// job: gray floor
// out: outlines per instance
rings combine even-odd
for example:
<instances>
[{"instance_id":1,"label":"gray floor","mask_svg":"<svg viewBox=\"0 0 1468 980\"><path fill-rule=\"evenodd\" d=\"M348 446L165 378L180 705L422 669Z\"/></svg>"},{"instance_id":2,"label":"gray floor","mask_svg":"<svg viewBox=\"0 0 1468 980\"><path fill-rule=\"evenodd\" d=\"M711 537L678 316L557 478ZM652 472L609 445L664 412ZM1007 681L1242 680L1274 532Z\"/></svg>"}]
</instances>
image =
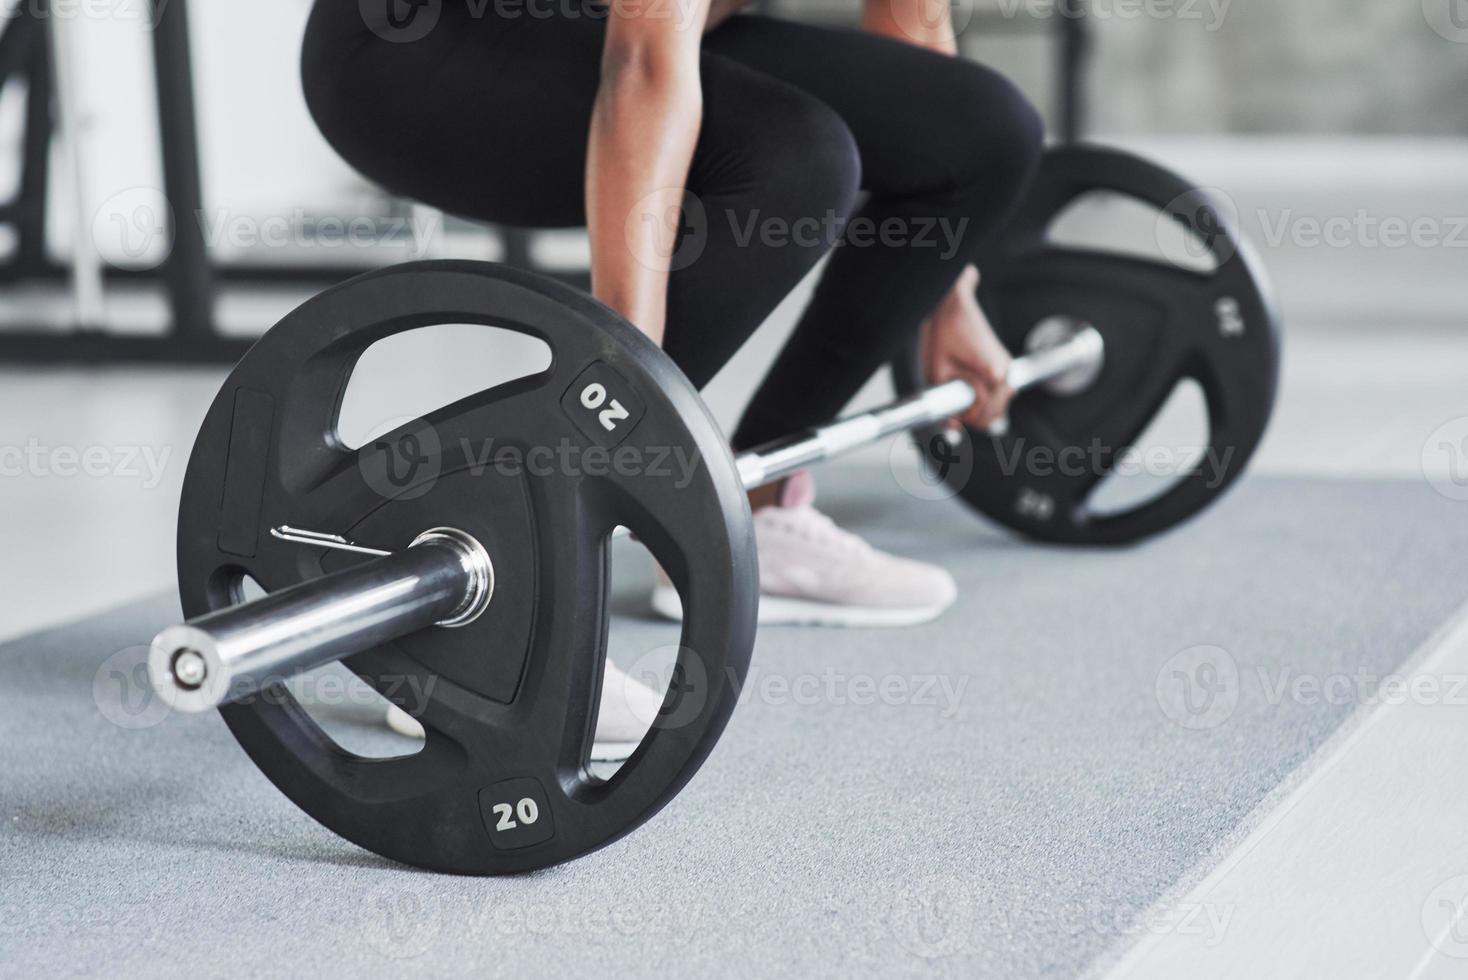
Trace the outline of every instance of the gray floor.
<instances>
[{"instance_id":1,"label":"gray floor","mask_svg":"<svg viewBox=\"0 0 1468 980\"><path fill-rule=\"evenodd\" d=\"M827 501L834 516L888 548L927 555L955 570L968 604L936 624L902 634L763 630L746 700L706 769L665 812L631 838L570 866L519 879L463 880L406 871L340 841L295 810L249 765L216 718L160 717L131 685L140 645L177 610L166 597L0 648L0 974L68 973L423 973L454 976L747 975L1071 976L1134 933L1130 920L1226 844L1252 809L1331 734L1352 708L1277 692L1281 679L1391 672L1468 597L1468 525L1426 482L1290 480L1255 478L1205 519L1148 546L1104 554L1062 552L1015 543L950 505L868 492L854 480ZM672 629L624 614L613 637L619 659L668 642ZM1220 671L1219 698L1208 706L1187 701L1172 672L1204 661ZM818 678L817 703L796 703L783 686ZM858 704L865 678L889 697Z\"/></svg>"}]
</instances>

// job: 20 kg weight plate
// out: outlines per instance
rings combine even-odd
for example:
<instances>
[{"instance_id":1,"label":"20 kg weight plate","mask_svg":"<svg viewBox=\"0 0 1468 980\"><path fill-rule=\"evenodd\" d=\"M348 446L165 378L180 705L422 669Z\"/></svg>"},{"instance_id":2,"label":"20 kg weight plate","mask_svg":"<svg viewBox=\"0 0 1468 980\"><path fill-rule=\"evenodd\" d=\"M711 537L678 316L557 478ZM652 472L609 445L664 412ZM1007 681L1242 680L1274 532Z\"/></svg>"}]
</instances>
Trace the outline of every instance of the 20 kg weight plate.
<instances>
[{"instance_id":1,"label":"20 kg weight plate","mask_svg":"<svg viewBox=\"0 0 1468 980\"><path fill-rule=\"evenodd\" d=\"M420 753L390 760L358 757L334 744L281 685L222 710L225 720L252 760L291 800L332 831L381 855L430 869L471 874L518 872L562 862L612 842L650 817L686 784L723 731L747 668L755 630L757 567L747 502L724 439L694 389L644 336L596 302L552 280L488 264L436 261L367 274L311 300L269 332L232 373L207 415L187 469L177 555L184 610L191 617L238 602L245 575L274 591L364 558L274 539L269 529L284 525L334 533L387 550L402 549L429 527L452 526L472 534L489 550L497 571L494 599L481 619L460 629L433 628L352 657L347 665L376 691L421 719L428 737ZM438 323L479 324L524 332L550 345L549 369L463 399L352 451L335 436L338 407L357 359L375 340ZM678 585L686 613L675 674L662 713L637 752L607 781L586 769L606 652L608 539L618 524L632 528Z\"/></svg>"},{"instance_id":2,"label":"20 kg weight plate","mask_svg":"<svg viewBox=\"0 0 1468 980\"><path fill-rule=\"evenodd\" d=\"M935 428L914 433L932 468L967 503L998 522L1037 540L1081 545L1129 543L1172 528L1214 502L1236 481L1261 440L1273 408L1279 372L1280 333L1261 267L1225 209L1209 195L1163 168L1121 151L1078 145L1048 152L1029 197L981 261L980 301L1009 349L1019 354L1041 326L1080 321L1094 325L1104 338L1106 354L1101 372L1083 391L1069 395L1039 388L1023 393L1012 403L1009 429L1001 438L975 432L955 447ZM1180 223L1207 260L1192 264L1059 244L1049 235L1057 219L1075 202L1094 191L1120 195L1150 207L1160 223ZM1171 447L1180 472L1159 495L1104 513L1093 498L1103 480L1129 458L1128 451L1156 417L1181 380L1196 380L1207 402L1208 432L1200 445ZM922 385L920 352L915 344L893 367L898 387L906 393Z\"/></svg>"}]
</instances>

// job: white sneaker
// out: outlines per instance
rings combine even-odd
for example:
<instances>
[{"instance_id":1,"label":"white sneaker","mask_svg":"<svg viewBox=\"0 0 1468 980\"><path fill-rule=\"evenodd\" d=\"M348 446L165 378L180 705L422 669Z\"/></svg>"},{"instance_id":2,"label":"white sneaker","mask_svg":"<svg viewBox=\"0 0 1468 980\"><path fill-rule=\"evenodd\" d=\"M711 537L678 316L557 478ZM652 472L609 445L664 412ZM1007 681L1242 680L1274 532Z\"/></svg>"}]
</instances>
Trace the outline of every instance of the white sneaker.
<instances>
[{"instance_id":1,"label":"white sneaker","mask_svg":"<svg viewBox=\"0 0 1468 980\"><path fill-rule=\"evenodd\" d=\"M622 763L634 753L663 704L664 696L624 672L608 660L603 680L596 733L590 761L605 763ZM390 705L387 714L387 724L392 730L405 737L422 740L426 737L421 722L395 705Z\"/></svg>"},{"instance_id":2,"label":"white sneaker","mask_svg":"<svg viewBox=\"0 0 1468 980\"><path fill-rule=\"evenodd\" d=\"M650 728L664 702L665 692L657 691L628 674L608 659L602 684L598 720L591 757L592 762L622 762L632 755Z\"/></svg>"},{"instance_id":3,"label":"white sneaker","mask_svg":"<svg viewBox=\"0 0 1468 980\"><path fill-rule=\"evenodd\" d=\"M958 590L950 574L937 566L904 559L877 550L856 535L843 530L814 508L814 482L804 471L789 479L778 505L755 511L754 522L760 566L760 623L771 625L814 625L856 627L900 627L926 622L936 618L954 602ZM671 582L660 572L652 599L653 609L668 619L681 620L681 602Z\"/></svg>"}]
</instances>

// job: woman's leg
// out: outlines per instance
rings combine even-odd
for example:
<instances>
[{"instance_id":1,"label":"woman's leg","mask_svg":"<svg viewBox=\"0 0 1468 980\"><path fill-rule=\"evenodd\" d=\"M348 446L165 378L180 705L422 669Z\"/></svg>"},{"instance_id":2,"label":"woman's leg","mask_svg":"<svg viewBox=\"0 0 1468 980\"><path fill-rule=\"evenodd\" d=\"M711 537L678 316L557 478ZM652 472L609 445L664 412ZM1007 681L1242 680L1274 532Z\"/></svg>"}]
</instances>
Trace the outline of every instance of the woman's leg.
<instances>
[{"instance_id":1,"label":"woman's leg","mask_svg":"<svg viewBox=\"0 0 1468 980\"><path fill-rule=\"evenodd\" d=\"M983 66L867 33L797 24L755 16L736 16L710 33L704 47L803 89L834 109L855 136L869 200L852 220L847 238L835 252L795 332L752 401L734 441L746 448L832 418L917 330L1024 193L1041 156L1042 126L1034 110L1009 81Z\"/></svg>"},{"instance_id":2,"label":"woman's leg","mask_svg":"<svg viewBox=\"0 0 1468 980\"><path fill-rule=\"evenodd\" d=\"M576 225L584 222L584 173L589 122L600 78L602 21L583 17L478 19L445 0L440 25L418 41L390 40L360 26L357 0L319 0L306 43L303 68L309 104L324 133L350 163L389 189L457 214L511 224ZM705 113L687 185L695 201L669 283L667 351L697 385L707 382L829 248L856 201L861 165L851 127L823 98L718 54L705 52L701 64ZM930 619L953 601L956 586L941 569L884 555L835 527L789 487L791 506L763 508L755 517L761 555L762 611L795 622L898 624ZM786 372L793 389L845 387L863 367L805 361L801 371ZM869 295L878 283L859 283Z\"/></svg>"},{"instance_id":3,"label":"woman's leg","mask_svg":"<svg viewBox=\"0 0 1468 980\"><path fill-rule=\"evenodd\" d=\"M390 190L458 215L507 224L538 226L584 225L584 174L589 122L599 82L604 18L589 13L495 19L489 6L446 0L438 25L418 40L388 39L362 25L357 0L319 0L307 36L302 62L308 102L323 133L349 163ZM775 248L742 237L751 219L772 219L789 225L833 214L844 219L854 206L859 178L856 145L836 112L801 89L714 54L702 58L704 118L687 185L700 207L689 214L670 280L666 351L698 387L705 385L835 241L828 233Z\"/></svg>"},{"instance_id":4,"label":"woman's leg","mask_svg":"<svg viewBox=\"0 0 1468 980\"><path fill-rule=\"evenodd\" d=\"M584 178L589 123L599 81L604 21L586 16L494 18L488 4L475 4L484 16L474 15L465 0L443 0L436 24L420 37L400 24L364 24L359 0L317 0L305 40L301 69L308 103L322 132L344 158L365 175L393 191L452 213L492 222L536 226L584 225ZM829 248L830 238L792 249L743 248L728 217L760 212L793 222L808 214L849 213L857 196L858 166L852 136L834 112L805 92L712 54L702 60L705 116L688 183L707 214L670 277L666 350L697 385L703 386ZM598 744L635 746L645 728L646 705L658 705L662 695L618 674L609 661L597 731ZM389 718L402 731L421 735L417 722L399 712ZM623 758L614 748L597 758Z\"/></svg>"}]
</instances>

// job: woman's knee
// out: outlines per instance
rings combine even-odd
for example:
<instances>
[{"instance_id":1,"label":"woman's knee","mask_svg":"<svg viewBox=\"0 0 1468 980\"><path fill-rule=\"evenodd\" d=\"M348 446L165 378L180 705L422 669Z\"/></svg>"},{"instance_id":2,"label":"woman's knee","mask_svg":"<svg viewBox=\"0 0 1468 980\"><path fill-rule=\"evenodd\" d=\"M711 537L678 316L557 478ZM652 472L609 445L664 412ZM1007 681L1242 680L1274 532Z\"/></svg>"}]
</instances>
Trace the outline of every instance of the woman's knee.
<instances>
[{"instance_id":1,"label":"woman's knee","mask_svg":"<svg viewBox=\"0 0 1468 980\"><path fill-rule=\"evenodd\" d=\"M1013 195L1022 193L1040 160L1044 144L1044 124L1038 111L1020 89L1000 73L971 61L952 59L944 84L946 147L956 184L966 188L980 185Z\"/></svg>"},{"instance_id":2,"label":"woman's knee","mask_svg":"<svg viewBox=\"0 0 1468 980\"><path fill-rule=\"evenodd\" d=\"M793 203L806 200L820 216L832 212L844 218L854 207L861 185L860 155L854 135L845 121L832 109L816 98L800 93L791 98L769 125L771 130L762 164L772 185L782 186L795 195Z\"/></svg>"},{"instance_id":3,"label":"woman's knee","mask_svg":"<svg viewBox=\"0 0 1468 980\"><path fill-rule=\"evenodd\" d=\"M853 211L861 182L860 156L851 129L835 111L808 93L761 76L757 93L744 92L739 99L727 99L718 82L705 78L705 121L691 182L696 193L709 195L739 210L759 211L760 216L787 223L816 221L824 228L838 225ZM833 244L836 234L821 232L826 245Z\"/></svg>"}]
</instances>

